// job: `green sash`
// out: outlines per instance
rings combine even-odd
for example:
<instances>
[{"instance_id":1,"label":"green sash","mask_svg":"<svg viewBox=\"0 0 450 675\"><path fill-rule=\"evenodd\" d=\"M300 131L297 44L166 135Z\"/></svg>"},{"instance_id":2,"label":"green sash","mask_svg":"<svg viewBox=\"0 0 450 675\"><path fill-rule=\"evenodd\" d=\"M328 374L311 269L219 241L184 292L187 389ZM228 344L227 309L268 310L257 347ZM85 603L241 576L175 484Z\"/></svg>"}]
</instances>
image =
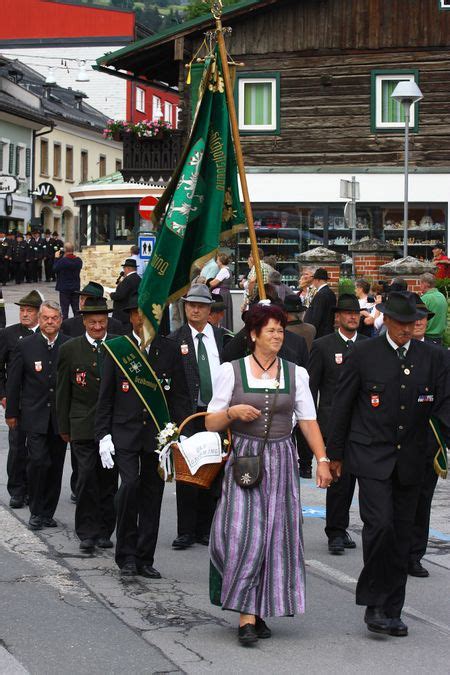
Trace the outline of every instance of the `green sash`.
<instances>
[{"instance_id":1,"label":"green sash","mask_svg":"<svg viewBox=\"0 0 450 675\"><path fill-rule=\"evenodd\" d=\"M429 421L437 442L438 444L438 449L434 458L434 469L437 475L443 479L447 478L448 469L448 465L445 441L437 419L432 416Z\"/></svg>"},{"instance_id":2,"label":"green sash","mask_svg":"<svg viewBox=\"0 0 450 675\"><path fill-rule=\"evenodd\" d=\"M141 399L160 432L170 420L170 416L165 396L158 378L143 354L128 336L121 336L103 343L106 349Z\"/></svg>"}]
</instances>

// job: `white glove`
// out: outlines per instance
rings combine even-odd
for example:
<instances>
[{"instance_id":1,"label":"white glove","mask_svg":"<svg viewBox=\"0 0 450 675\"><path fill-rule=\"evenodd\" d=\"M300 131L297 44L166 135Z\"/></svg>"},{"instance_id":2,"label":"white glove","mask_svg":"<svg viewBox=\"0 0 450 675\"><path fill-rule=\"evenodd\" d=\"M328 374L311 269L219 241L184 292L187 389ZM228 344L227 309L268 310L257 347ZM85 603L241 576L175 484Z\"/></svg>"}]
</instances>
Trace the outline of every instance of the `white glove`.
<instances>
[{"instance_id":1,"label":"white glove","mask_svg":"<svg viewBox=\"0 0 450 675\"><path fill-rule=\"evenodd\" d=\"M115 448L110 433L100 440L99 445L99 452L103 468L111 469L115 466L112 457L115 453Z\"/></svg>"}]
</instances>

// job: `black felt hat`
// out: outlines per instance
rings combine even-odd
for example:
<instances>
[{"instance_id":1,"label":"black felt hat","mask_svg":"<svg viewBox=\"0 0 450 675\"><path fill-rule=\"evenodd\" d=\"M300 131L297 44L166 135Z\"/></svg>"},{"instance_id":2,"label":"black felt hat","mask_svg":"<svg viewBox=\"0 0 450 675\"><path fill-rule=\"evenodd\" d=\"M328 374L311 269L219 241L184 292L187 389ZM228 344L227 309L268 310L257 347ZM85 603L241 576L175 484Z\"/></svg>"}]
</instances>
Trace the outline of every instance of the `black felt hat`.
<instances>
[{"instance_id":1,"label":"black felt hat","mask_svg":"<svg viewBox=\"0 0 450 675\"><path fill-rule=\"evenodd\" d=\"M327 281L329 280L329 275L326 269L322 268L318 268L314 273L313 275L313 279Z\"/></svg>"},{"instance_id":2,"label":"black felt hat","mask_svg":"<svg viewBox=\"0 0 450 675\"><path fill-rule=\"evenodd\" d=\"M80 311L81 315L90 314L107 314L112 312L112 309L108 307L106 299L102 297L88 297Z\"/></svg>"},{"instance_id":3,"label":"black felt hat","mask_svg":"<svg viewBox=\"0 0 450 675\"><path fill-rule=\"evenodd\" d=\"M225 310L226 309L226 305L224 301L223 296L220 294L216 294L212 294L213 299L213 303L211 305L211 312L220 312Z\"/></svg>"},{"instance_id":4,"label":"black felt hat","mask_svg":"<svg viewBox=\"0 0 450 675\"><path fill-rule=\"evenodd\" d=\"M345 311L360 312L361 310L357 297L353 294L343 294L340 295L336 305L332 311L335 312Z\"/></svg>"},{"instance_id":5,"label":"black felt hat","mask_svg":"<svg viewBox=\"0 0 450 675\"><path fill-rule=\"evenodd\" d=\"M397 321L404 323L410 323L423 318L427 316L427 312L418 308L413 293L407 292L400 292L394 291L389 294L385 302L380 303L376 305L376 308L385 315Z\"/></svg>"},{"instance_id":6,"label":"black felt hat","mask_svg":"<svg viewBox=\"0 0 450 675\"><path fill-rule=\"evenodd\" d=\"M127 258L122 265L122 267L128 267L132 268L137 269L137 263L135 259L133 258Z\"/></svg>"},{"instance_id":7,"label":"black felt hat","mask_svg":"<svg viewBox=\"0 0 450 675\"><path fill-rule=\"evenodd\" d=\"M422 310L427 313L427 316L428 320L434 317L435 313L430 311L418 293L412 293L416 302L416 305L417 309Z\"/></svg>"},{"instance_id":8,"label":"black felt hat","mask_svg":"<svg viewBox=\"0 0 450 675\"><path fill-rule=\"evenodd\" d=\"M300 296L292 293L286 295L284 299L283 306L284 310L289 313L300 313L305 311L306 307L302 303Z\"/></svg>"},{"instance_id":9,"label":"black felt hat","mask_svg":"<svg viewBox=\"0 0 450 675\"><path fill-rule=\"evenodd\" d=\"M139 309L138 302L138 296L139 295L135 294L130 298L129 304L123 309L123 311L128 312Z\"/></svg>"}]
</instances>

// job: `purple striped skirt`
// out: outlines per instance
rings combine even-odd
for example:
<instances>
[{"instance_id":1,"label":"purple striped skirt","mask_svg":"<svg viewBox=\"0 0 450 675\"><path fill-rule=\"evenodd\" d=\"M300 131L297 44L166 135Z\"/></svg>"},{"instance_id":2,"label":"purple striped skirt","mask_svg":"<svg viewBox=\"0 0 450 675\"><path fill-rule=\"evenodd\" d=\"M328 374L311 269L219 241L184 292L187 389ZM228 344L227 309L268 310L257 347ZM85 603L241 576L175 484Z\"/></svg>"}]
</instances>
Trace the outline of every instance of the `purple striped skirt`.
<instances>
[{"instance_id":1,"label":"purple striped skirt","mask_svg":"<svg viewBox=\"0 0 450 675\"><path fill-rule=\"evenodd\" d=\"M297 452L290 436L280 439L268 440L264 452L264 478L256 488L242 489L235 483L232 473L233 457L226 464L221 497L216 510L211 530L210 547L211 561L222 579L221 600L222 608L264 617L275 616L291 616L305 611L305 579L299 479ZM232 434L236 455L255 455L263 440L239 434Z\"/></svg>"}]
</instances>

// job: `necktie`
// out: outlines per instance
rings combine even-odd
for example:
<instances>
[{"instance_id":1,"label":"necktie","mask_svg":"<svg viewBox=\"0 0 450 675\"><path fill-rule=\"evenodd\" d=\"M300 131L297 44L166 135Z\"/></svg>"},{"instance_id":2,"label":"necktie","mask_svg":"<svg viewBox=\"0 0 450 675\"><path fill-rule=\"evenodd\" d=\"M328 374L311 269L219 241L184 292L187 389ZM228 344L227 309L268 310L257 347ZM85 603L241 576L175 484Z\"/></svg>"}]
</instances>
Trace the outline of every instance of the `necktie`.
<instances>
[{"instance_id":1,"label":"necktie","mask_svg":"<svg viewBox=\"0 0 450 675\"><path fill-rule=\"evenodd\" d=\"M104 355L104 353L101 346L102 344L102 340L95 340L96 347L97 351L97 366L99 375L101 376L103 367Z\"/></svg>"},{"instance_id":2,"label":"necktie","mask_svg":"<svg viewBox=\"0 0 450 675\"><path fill-rule=\"evenodd\" d=\"M212 397L212 384L211 375L208 357L206 348L203 342L204 334L202 333L197 333L198 345L198 350L197 357L200 380L200 398L204 405L208 405Z\"/></svg>"},{"instance_id":3,"label":"necktie","mask_svg":"<svg viewBox=\"0 0 450 675\"><path fill-rule=\"evenodd\" d=\"M404 347L398 347L396 351L397 351L398 358L402 361L405 359L406 353L406 348Z\"/></svg>"},{"instance_id":4,"label":"necktie","mask_svg":"<svg viewBox=\"0 0 450 675\"><path fill-rule=\"evenodd\" d=\"M353 342L352 340L348 340L347 339L346 344L347 349L351 349L353 346Z\"/></svg>"}]
</instances>

